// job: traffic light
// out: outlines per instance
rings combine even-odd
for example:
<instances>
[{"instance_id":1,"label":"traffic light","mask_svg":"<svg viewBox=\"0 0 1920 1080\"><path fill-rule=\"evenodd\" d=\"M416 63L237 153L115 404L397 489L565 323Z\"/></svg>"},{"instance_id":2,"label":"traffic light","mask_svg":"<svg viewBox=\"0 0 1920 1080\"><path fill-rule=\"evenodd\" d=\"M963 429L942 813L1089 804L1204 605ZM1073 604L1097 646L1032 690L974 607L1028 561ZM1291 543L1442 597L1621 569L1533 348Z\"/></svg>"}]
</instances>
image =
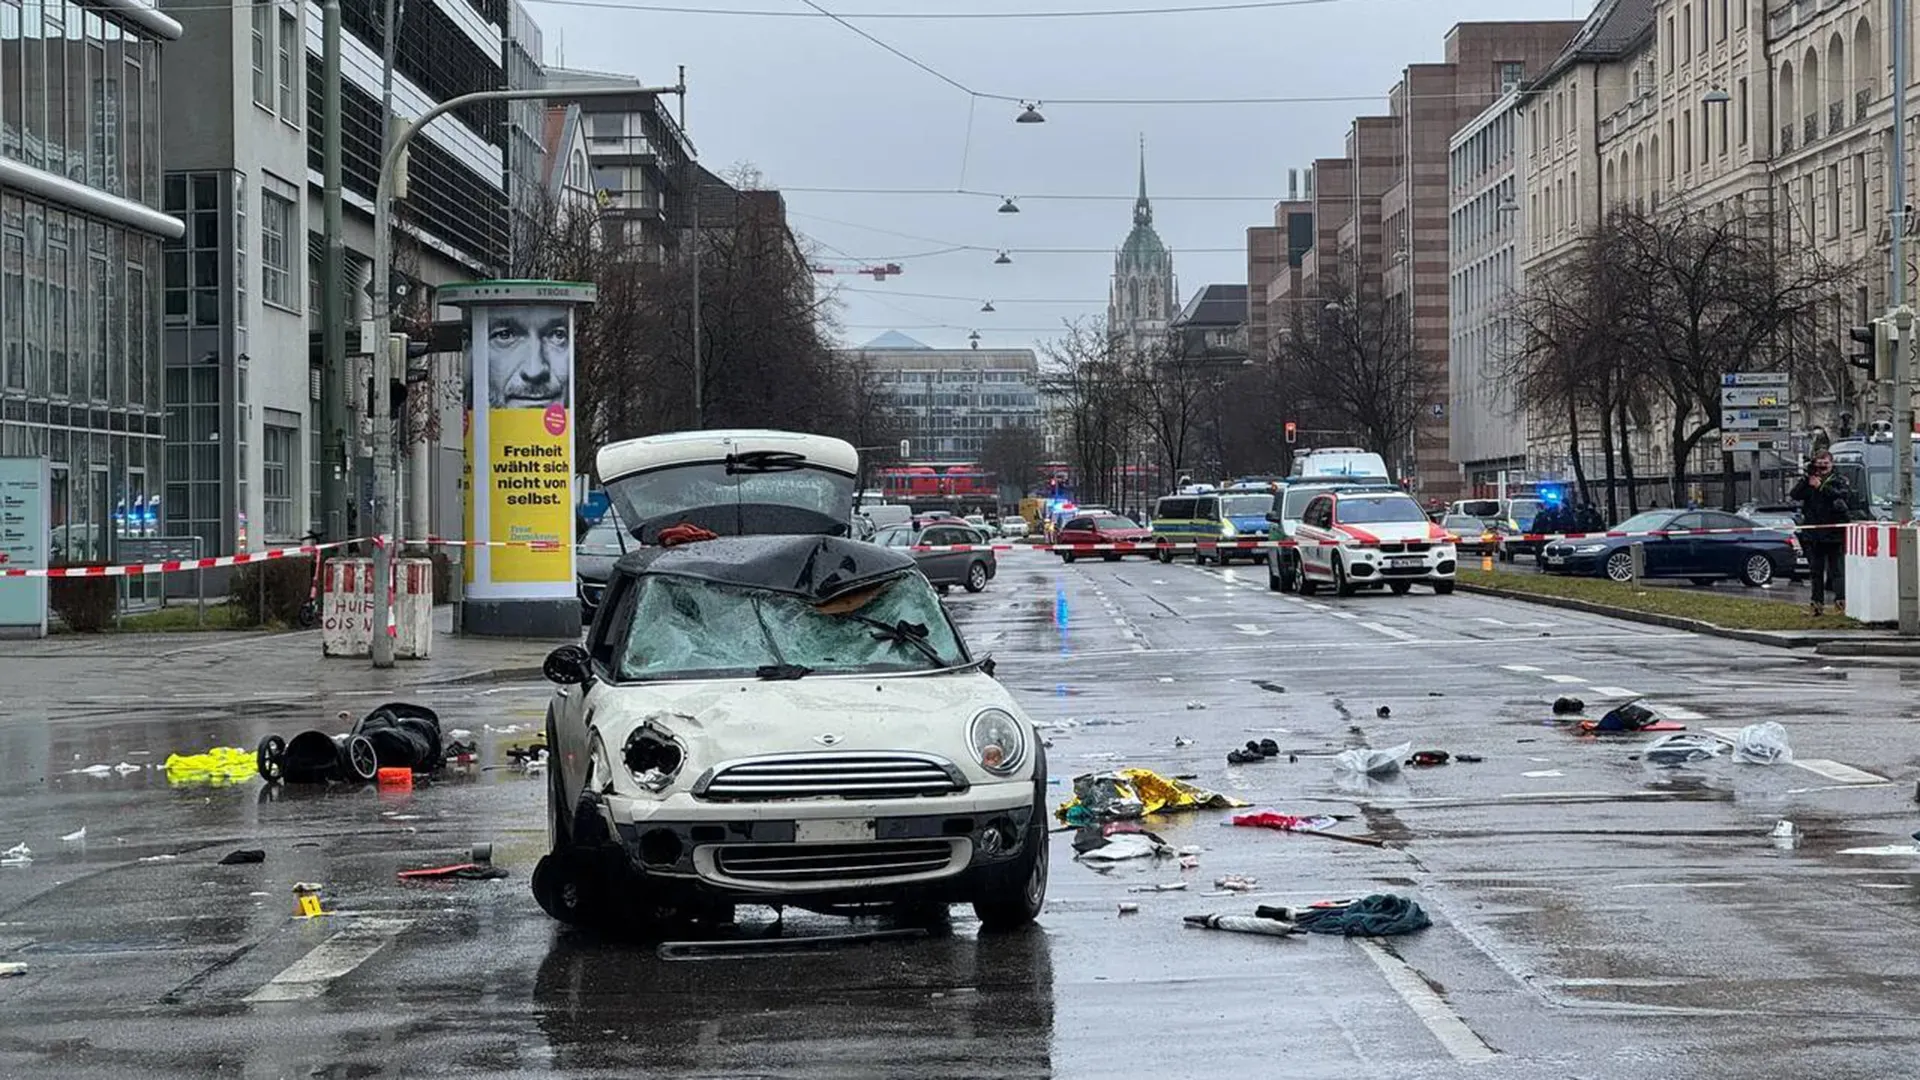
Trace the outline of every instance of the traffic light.
<instances>
[{"instance_id":1,"label":"traffic light","mask_svg":"<svg viewBox=\"0 0 1920 1080\"><path fill-rule=\"evenodd\" d=\"M1878 381L1891 378L1893 351L1898 345L1896 328L1888 319L1874 319L1868 326L1854 326L1849 329L1849 337L1865 349L1848 357L1850 364L1867 372L1869 378Z\"/></svg>"},{"instance_id":2,"label":"traffic light","mask_svg":"<svg viewBox=\"0 0 1920 1080\"><path fill-rule=\"evenodd\" d=\"M1286 444L1291 445L1295 444L1297 440L1298 429L1297 422L1293 421L1286 421L1284 424L1284 440Z\"/></svg>"}]
</instances>

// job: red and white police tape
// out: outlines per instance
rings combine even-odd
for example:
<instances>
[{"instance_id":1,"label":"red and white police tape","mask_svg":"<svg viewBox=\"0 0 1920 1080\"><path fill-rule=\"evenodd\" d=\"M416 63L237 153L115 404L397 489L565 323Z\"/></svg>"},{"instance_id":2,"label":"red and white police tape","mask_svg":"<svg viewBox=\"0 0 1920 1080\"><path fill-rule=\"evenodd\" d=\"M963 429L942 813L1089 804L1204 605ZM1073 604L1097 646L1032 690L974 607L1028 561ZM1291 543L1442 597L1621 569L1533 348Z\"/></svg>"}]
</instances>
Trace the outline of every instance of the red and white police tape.
<instances>
[{"instance_id":1,"label":"red and white police tape","mask_svg":"<svg viewBox=\"0 0 1920 1080\"><path fill-rule=\"evenodd\" d=\"M317 553L324 550L345 546L356 541L339 541L321 544L311 544L230 555L135 564L101 565L42 568L28 568L0 565L0 577L33 577L66 578L109 576L132 576L233 566Z\"/></svg>"}]
</instances>

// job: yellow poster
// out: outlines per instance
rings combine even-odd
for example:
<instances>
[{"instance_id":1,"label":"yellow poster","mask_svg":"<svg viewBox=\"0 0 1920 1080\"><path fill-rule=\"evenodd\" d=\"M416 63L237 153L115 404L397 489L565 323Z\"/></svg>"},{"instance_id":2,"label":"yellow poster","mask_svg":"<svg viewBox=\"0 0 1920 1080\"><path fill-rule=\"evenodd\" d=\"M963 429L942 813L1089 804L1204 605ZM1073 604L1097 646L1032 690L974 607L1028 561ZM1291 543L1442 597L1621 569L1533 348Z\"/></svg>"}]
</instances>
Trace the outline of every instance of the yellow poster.
<instances>
[{"instance_id":1,"label":"yellow poster","mask_svg":"<svg viewBox=\"0 0 1920 1080\"><path fill-rule=\"evenodd\" d=\"M488 413L489 442L487 489L490 540L510 543L490 551L491 580L495 583L571 582L571 549L573 524L570 410L558 401L541 408L494 408Z\"/></svg>"},{"instance_id":2,"label":"yellow poster","mask_svg":"<svg viewBox=\"0 0 1920 1080\"><path fill-rule=\"evenodd\" d=\"M475 520L474 473L474 412L470 403L463 413L463 435L462 446L463 454L461 484L463 523L462 537L471 538L476 536ZM463 574L466 585L471 586L476 580L479 561L470 549L463 555Z\"/></svg>"}]
</instances>

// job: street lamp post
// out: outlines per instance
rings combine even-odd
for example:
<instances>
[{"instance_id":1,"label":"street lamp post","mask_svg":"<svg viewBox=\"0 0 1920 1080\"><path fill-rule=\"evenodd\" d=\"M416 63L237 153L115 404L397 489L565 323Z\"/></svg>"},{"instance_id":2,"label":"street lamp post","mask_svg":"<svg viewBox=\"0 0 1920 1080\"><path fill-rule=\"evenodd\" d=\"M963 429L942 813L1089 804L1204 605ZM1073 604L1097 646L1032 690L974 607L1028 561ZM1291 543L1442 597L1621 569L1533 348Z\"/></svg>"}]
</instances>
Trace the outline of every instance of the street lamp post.
<instances>
[{"instance_id":1,"label":"street lamp post","mask_svg":"<svg viewBox=\"0 0 1920 1080\"><path fill-rule=\"evenodd\" d=\"M393 640L386 634L393 604L391 566L395 538L391 534L396 460L392 443L390 383L393 374L387 339L391 325L391 205L394 199L395 176L413 138L431 122L456 109L482 102L684 94L684 83L665 87L612 86L575 88L566 90L518 89L473 92L447 99L426 110L418 119L399 124L382 158L375 199L373 249L372 341L362 341L362 348L372 350L374 399L371 405L375 487L371 517L374 546L375 605L371 655L375 668L392 668L394 661Z\"/></svg>"},{"instance_id":2,"label":"street lamp post","mask_svg":"<svg viewBox=\"0 0 1920 1080\"><path fill-rule=\"evenodd\" d=\"M1916 536L1909 523L1913 515L1914 480L1913 457L1913 335L1906 329L1913 324L1914 312L1906 306L1904 240L1908 219L1906 184L1906 102L1909 89L1910 48L1907 0L1891 0L1889 34L1892 45L1892 152L1889 159L1891 229L1889 257L1890 314L1901 326L1900 339L1894 349L1891 367L1892 390L1894 519L1903 538L1898 559L1897 608L1901 634L1920 634L1920 564L1913 549Z\"/></svg>"}]
</instances>

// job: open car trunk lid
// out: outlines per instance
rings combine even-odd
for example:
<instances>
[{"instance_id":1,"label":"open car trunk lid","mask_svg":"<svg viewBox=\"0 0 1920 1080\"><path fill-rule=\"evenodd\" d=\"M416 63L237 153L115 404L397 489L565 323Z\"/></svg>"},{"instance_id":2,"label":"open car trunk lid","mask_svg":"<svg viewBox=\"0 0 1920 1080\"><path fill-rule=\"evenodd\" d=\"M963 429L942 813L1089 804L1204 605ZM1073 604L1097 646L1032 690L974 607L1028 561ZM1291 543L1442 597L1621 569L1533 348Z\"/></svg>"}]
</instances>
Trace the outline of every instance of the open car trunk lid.
<instances>
[{"instance_id":1,"label":"open car trunk lid","mask_svg":"<svg viewBox=\"0 0 1920 1080\"><path fill-rule=\"evenodd\" d=\"M724 536L759 535L846 535L850 534L859 462L855 448L842 440L810 434L763 430L723 430L674 433L612 443L600 449L595 463L601 482L630 533L643 544L655 544L661 530L685 522Z\"/></svg>"}]
</instances>

